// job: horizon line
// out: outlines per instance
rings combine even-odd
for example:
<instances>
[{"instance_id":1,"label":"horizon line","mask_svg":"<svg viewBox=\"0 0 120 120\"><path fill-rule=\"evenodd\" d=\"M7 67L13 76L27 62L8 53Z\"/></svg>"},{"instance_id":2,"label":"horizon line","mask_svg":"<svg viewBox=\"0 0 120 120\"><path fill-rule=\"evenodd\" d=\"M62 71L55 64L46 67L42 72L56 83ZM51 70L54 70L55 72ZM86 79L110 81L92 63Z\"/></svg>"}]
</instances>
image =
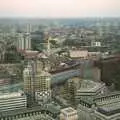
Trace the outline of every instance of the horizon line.
<instances>
[{"instance_id":1,"label":"horizon line","mask_svg":"<svg viewBox=\"0 0 120 120\"><path fill-rule=\"evenodd\" d=\"M99 16L93 16L83 17L85 16L81 17L35 17L29 16L31 17L19 16L21 17L17 16L16 17L14 16L10 17L6 16L4 17L0 17L0 19L82 19L89 18L87 19L92 18L97 18L101 19L108 18L120 18L120 16L101 16L103 17Z\"/></svg>"}]
</instances>

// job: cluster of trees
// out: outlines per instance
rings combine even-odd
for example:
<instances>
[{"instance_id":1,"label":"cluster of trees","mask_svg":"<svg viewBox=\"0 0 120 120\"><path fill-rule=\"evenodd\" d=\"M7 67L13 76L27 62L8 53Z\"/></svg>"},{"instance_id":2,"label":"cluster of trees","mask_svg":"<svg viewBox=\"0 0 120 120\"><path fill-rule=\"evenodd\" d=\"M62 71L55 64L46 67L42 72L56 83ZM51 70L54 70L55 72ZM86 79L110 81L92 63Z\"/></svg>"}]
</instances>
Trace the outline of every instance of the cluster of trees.
<instances>
[{"instance_id":1,"label":"cluster of trees","mask_svg":"<svg viewBox=\"0 0 120 120\"><path fill-rule=\"evenodd\" d=\"M0 62L3 63L13 63L20 62L22 58L21 54L17 52L17 49L15 45L13 40L1 40L0 43Z\"/></svg>"}]
</instances>

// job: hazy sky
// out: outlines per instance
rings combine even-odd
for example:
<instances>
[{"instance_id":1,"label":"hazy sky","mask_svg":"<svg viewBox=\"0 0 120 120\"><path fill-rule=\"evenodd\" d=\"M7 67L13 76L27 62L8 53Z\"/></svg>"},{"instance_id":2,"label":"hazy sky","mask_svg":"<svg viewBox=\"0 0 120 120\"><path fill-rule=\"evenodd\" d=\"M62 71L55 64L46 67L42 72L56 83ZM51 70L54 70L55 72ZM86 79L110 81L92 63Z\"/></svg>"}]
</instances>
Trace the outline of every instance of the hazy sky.
<instances>
[{"instance_id":1,"label":"hazy sky","mask_svg":"<svg viewBox=\"0 0 120 120\"><path fill-rule=\"evenodd\" d=\"M120 17L120 0L0 0L0 17L41 17L46 18L50 17L51 18L64 17L68 18L66 17L111 17L109 16L116 17Z\"/></svg>"}]
</instances>

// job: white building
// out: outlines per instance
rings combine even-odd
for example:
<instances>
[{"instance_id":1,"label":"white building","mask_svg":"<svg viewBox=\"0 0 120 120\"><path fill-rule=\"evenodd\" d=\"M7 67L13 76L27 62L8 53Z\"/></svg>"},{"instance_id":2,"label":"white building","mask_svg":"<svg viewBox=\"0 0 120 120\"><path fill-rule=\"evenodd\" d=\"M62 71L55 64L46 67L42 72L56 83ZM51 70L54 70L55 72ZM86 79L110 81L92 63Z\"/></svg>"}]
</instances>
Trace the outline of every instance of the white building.
<instances>
[{"instance_id":1,"label":"white building","mask_svg":"<svg viewBox=\"0 0 120 120\"><path fill-rule=\"evenodd\" d=\"M17 92L13 93L9 93L1 95L0 96L0 112L2 112L14 110L26 108L27 104L27 100L25 95L22 93Z\"/></svg>"},{"instance_id":2,"label":"white building","mask_svg":"<svg viewBox=\"0 0 120 120\"><path fill-rule=\"evenodd\" d=\"M97 42L93 41L95 42L91 42L91 46L96 47L101 47L101 42L95 41Z\"/></svg>"},{"instance_id":3,"label":"white building","mask_svg":"<svg viewBox=\"0 0 120 120\"><path fill-rule=\"evenodd\" d=\"M79 58L84 59L88 59L88 51L86 50L70 50L69 53L70 53L70 57L75 59Z\"/></svg>"},{"instance_id":4,"label":"white building","mask_svg":"<svg viewBox=\"0 0 120 120\"><path fill-rule=\"evenodd\" d=\"M17 45L18 50L31 50L31 37L29 33L24 34L20 33L18 36L18 40Z\"/></svg>"},{"instance_id":5,"label":"white building","mask_svg":"<svg viewBox=\"0 0 120 120\"><path fill-rule=\"evenodd\" d=\"M69 108L62 109L61 112L60 116L60 120L78 120L77 110L76 110L71 107L67 107Z\"/></svg>"},{"instance_id":6,"label":"white building","mask_svg":"<svg viewBox=\"0 0 120 120\"><path fill-rule=\"evenodd\" d=\"M78 106L78 110L77 108L79 118L81 118L81 120L119 120L120 118L120 93L118 92L113 93L104 95L95 96L97 97L96 98L92 100L91 98L87 99L81 99L79 103L81 103Z\"/></svg>"},{"instance_id":7,"label":"white building","mask_svg":"<svg viewBox=\"0 0 120 120\"><path fill-rule=\"evenodd\" d=\"M35 98L38 103L38 104L45 103L51 100L51 90L46 90L48 91L36 91L35 94Z\"/></svg>"}]
</instances>

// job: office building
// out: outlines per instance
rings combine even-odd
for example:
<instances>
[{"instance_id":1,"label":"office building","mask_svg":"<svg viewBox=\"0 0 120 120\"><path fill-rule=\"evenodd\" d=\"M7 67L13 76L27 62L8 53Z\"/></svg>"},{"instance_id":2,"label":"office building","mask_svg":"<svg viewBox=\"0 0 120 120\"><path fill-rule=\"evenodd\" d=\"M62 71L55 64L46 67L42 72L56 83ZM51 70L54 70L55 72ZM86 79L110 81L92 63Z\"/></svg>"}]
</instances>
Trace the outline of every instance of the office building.
<instances>
[{"instance_id":1,"label":"office building","mask_svg":"<svg viewBox=\"0 0 120 120\"><path fill-rule=\"evenodd\" d=\"M61 112L60 116L60 120L78 120L77 110L76 110L71 107L67 107L69 108L62 109Z\"/></svg>"},{"instance_id":2,"label":"office building","mask_svg":"<svg viewBox=\"0 0 120 120\"><path fill-rule=\"evenodd\" d=\"M81 83L80 87L76 92L75 96L76 102L80 102L78 101L82 98L87 98L85 99L90 98L92 98L93 100L96 95L104 94L104 93L106 90L105 84L104 83L96 82L95 82L91 80L82 80Z\"/></svg>"},{"instance_id":3,"label":"office building","mask_svg":"<svg viewBox=\"0 0 120 120\"><path fill-rule=\"evenodd\" d=\"M31 106L33 104L34 100L34 78L33 80L34 77L33 72L33 68L31 64L32 63L28 63L27 67L25 68L23 72L24 86L24 91L27 97L27 106Z\"/></svg>"},{"instance_id":4,"label":"office building","mask_svg":"<svg viewBox=\"0 0 120 120\"><path fill-rule=\"evenodd\" d=\"M33 70L31 64L29 63L26 68L25 68L23 72L24 86L24 91L25 93L29 93L33 92Z\"/></svg>"},{"instance_id":5,"label":"office building","mask_svg":"<svg viewBox=\"0 0 120 120\"><path fill-rule=\"evenodd\" d=\"M0 96L0 112L10 111L19 109L23 109L26 108L27 104L27 100L25 95L22 93L16 92L14 93L9 93L1 95Z\"/></svg>"},{"instance_id":6,"label":"office building","mask_svg":"<svg viewBox=\"0 0 120 120\"><path fill-rule=\"evenodd\" d=\"M48 102L46 101L50 100L51 96L51 76L48 72L42 71L44 72L38 73L35 75L35 82L34 86L35 90L35 98L38 103L44 102Z\"/></svg>"},{"instance_id":7,"label":"office building","mask_svg":"<svg viewBox=\"0 0 120 120\"><path fill-rule=\"evenodd\" d=\"M95 119L100 120L119 120L120 118L120 92L114 92L109 94L96 97L96 99L94 100L96 104L97 109L96 110L94 113Z\"/></svg>"},{"instance_id":8,"label":"office building","mask_svg":"<svg viewBox=\"0 0 120 120\"><path fill-rule=\"evenodd\" d=\"M41 67L42 63L39 61L29 61L28 65L27 66L24 70L23 72L24 84L24 90L25 92L28 96L28 100L32 100L32 101L36 100L37 101L41 101L41 99L47 101L46 99L51 98L51 76L48 72L44 71L42 71L43 69Z\"/></svg>"},{"instance_id":9,"label":"office building","mask_svg":"<svg viewBox=\"0 0 120 120\"><path fill-rule=\"evenodd\" d=\"M75 98L76 92L80 87L81 79L78 77L74 77L70 79L65 83L64 87L63 91L64 89L63 93L64 91L64 95L67 100L72 104L75 104Z\"/></svg>"}]
</instances>

